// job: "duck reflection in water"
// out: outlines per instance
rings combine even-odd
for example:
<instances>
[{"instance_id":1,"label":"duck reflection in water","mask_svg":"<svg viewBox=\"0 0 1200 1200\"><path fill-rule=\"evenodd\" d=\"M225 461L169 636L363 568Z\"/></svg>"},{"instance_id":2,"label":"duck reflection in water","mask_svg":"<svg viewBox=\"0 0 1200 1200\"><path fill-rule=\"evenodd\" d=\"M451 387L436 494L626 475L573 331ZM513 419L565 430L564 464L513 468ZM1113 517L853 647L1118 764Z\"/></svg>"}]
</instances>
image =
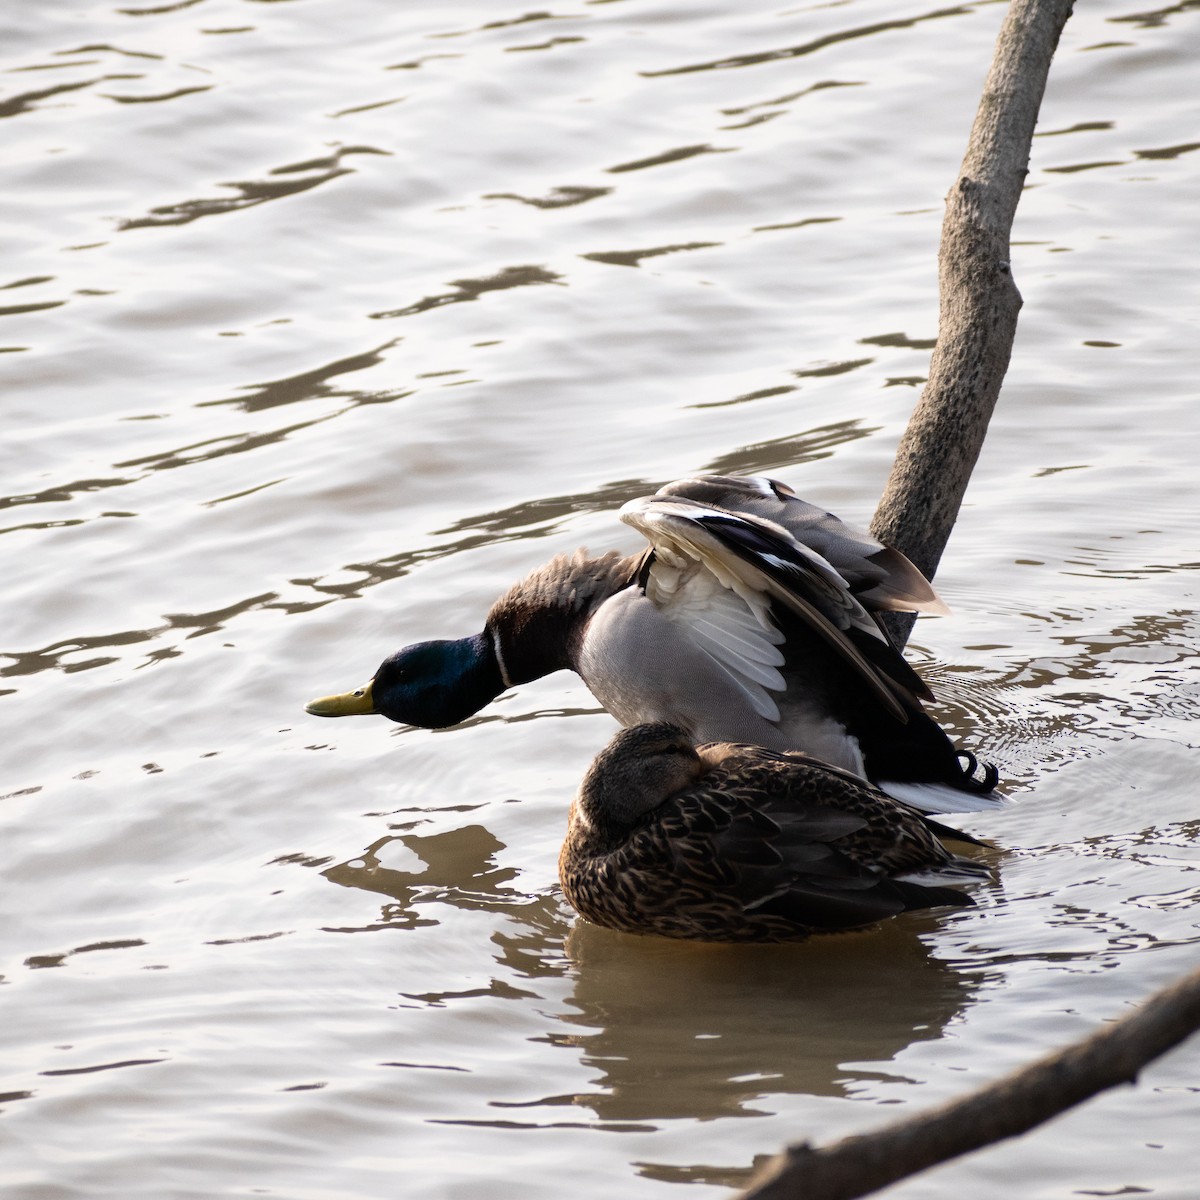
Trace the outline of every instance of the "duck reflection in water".
<instances>
[{"instance_id":1,"label":"duck reflection in water","mask_svg":"<svg viewBox=\"0 0 1200 1200\"><path fill-rule=\"evenodd\" d=\"M916 913L895 924L860 933L835 934L800 945L721 945L662 939L637 939L579 921L565 943L575 987L549 1040L578 1054L591 1073L591 1089L571 1096L549 1097L524 1107L570 1105L589 1109L604 1123L765 1115L778 1110L771 1096L842 1096L863 1092L881 1078L903 1078L903 1067L889 1066L910 1044L942 1037L945 1026L964 1011L974 996L973 981L934 957L917 934L932 927L930 917Z\"/></svg>"},{"instance_id":2,"label":"duck reflection in water","mask_svg":"<svg viewBox=\"0 0 1200 1200\"><path fill-rule=\"evenodd\" d=\"M988 879L987 867L947 851L940 838L974 842L849 774L800 753L723 743L694 746L685 730L665 724L647 724L620 731L589 767L571 809L558 869L565 897L589 921L625 932L710 941L777 942L802 940L813 934L858 928L908 910L973 904L971 897L954 886Z\"/></svg>"},{"instance_id":3,"label":"duck reflection in water","mask_svg":"<svg viewBox=\"0 0 1200 1200\"><path fill-rule=\"evenodd\" d=\"M455 908L506 911L533 903L530 898L508 885L520 874L515 868L498 866L494 856L506 847L481 824L471 824L431 835L393 834L376 840L356 858L327 867L321 874L332 883L387 897L378 920L365 928L412 928L437 925L436 907L444 904ZM411 870L385 865L385 860L395 858L398 849L406 858L419 860L419 869Z\"/></svg>"},{"instance_id":4,"label":"duck reflection in water","mask_svg":"<svg viewBox=\"0 0 1200 1200\"><path fill-rule=\"evenodd\" d=\"M543 1040L580 1059L592 1083L586 1091L494 1097L487 1105L506 1126L517 1112L533 1126L560 1123L562 1109L586 1109L605 1127L679 1118L702 1119L773 1112L772 1096L857 1094L879 1079L903 1073L887 1066L914 1042L934 1039L973 999L974 982L933 956L919 935L934 928L935 914L918 911L865 931L828 935L797 945L736 945L628 935L575 920L555 892L522 890L517 872L496 862L504 845L480 823L425 836L406 832L380 839L355 859L323 868L327 880L386 899L378 920L354 929L418 929L440 925L443 906L499 914L503 919L490 936L495 964L492 981L469 990L484 1003L534 1005L546 1023ZM466 994L458 976L405 1000L440 1006ZM395 855L392 845L421 861L413 871L383 865ZM732 1186L741 1180L738 1168L714 1181Z\"/></svg>"}]
</instances>

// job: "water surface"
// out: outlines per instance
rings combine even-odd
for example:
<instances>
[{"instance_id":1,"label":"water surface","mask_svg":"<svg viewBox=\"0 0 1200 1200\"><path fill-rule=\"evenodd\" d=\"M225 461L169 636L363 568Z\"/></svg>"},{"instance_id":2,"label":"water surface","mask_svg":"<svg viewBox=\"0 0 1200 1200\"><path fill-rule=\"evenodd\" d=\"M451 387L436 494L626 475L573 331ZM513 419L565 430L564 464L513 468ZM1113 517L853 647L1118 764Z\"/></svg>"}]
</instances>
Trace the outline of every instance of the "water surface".
<instances>
[{"instance_id":1,"label":"water surface","mask_svg":"<svg viewBox=\"0 0 1200 1200\"><path fill-rule=\"evenodd\" d=\"M577 924L554 886L569 795L613 726L573 676L556 675L507 695L461 728L440 733L303 715L306 698L364 681L384 653L412 639L473 633L499 591L557 551L637 544L612 511L666 480L699 471L767 471L849 519L868 520L926 369L936 329L936 250L943 196L955 175L1004 6L861 1L776 7L579 0L540 10L480 0L402 7L357 0L217 0L100 4L14 5L3 44L0 345L4 381L0 790L5 854L0 1184L19 1200L551 1196L724 1195L785 1140L856 1133L955 1095L1115 1017L1197 962L1200 810L1196 800L1196 220L1200 13L1191 2L1147 10L1102 0L1077 6L1054 64L1012 256L1025 307L1004 394L937 581L955 616L919 623L909 652L942 696L941 718L1011 780L1012 806L968 823L996 843L997 878L972 911L908 916L876 931L783 948L693 947L630 939ZM1193 1045L1046 1129L894 1189L896 1198L1195 1196L1200 1059Z\"/></svg>"}]
</instances>

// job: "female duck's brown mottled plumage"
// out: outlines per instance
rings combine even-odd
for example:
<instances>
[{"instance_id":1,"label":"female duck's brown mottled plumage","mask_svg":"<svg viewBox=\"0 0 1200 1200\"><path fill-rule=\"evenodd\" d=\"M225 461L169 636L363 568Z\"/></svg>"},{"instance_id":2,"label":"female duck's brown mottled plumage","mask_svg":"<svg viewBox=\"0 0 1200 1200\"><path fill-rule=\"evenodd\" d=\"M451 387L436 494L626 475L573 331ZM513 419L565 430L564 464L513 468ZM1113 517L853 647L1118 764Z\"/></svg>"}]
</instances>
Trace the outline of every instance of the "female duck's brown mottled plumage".
<instances>
[{"instance_id":1,"label":"female duck's brown mottled plumage","mask_svg":"<svg viewBox=\"0 0 1200 1200\"><path fill-rule=\"evenodd\" d=\"M560 882L568 902L593 923L629 932L709 941L776 942L801 940L814 933L857 928L910 909L973 904L969 896L943 884L987 879L987 868L949 853L938 837L964 838L853 776L802 754L720 742L694 747L684 730L665 724L646 724L621 731L592 763L573 803L559 863Z\"/></svg>"}]
</instances>

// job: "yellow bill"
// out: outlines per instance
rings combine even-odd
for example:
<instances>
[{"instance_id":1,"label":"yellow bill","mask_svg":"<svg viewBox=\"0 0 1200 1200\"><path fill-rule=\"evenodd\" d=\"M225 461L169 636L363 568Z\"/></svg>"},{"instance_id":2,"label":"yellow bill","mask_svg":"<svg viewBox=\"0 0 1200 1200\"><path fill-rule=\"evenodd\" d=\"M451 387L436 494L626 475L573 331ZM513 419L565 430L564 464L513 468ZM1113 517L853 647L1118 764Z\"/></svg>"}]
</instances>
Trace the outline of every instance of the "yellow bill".
<instances>
[{"instance_id":1,"label":"yellow bill","mask_svg":"<svg viewBox=\"0 0 1200 1200\"><path fill-rule=\"evenodd\" d=\"M307 703L304 710L311 715L327 717L372 714L376 712L372 693L373 681L350 692L322 697Z\"/></svg>"}]
</instances>

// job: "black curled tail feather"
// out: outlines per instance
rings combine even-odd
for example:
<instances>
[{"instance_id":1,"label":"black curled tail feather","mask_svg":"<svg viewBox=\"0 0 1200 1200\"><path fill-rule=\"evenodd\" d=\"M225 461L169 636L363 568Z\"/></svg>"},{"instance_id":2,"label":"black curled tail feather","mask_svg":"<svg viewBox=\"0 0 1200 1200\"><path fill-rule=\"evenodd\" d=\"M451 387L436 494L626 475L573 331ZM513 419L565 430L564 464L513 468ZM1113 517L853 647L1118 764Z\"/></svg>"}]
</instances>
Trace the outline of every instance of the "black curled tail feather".
<instances>
[{"instance_id":1,"label":"black curled tail feather","mask_svg":"<svg viewBox=\"0 0 1200 1200\"><path fill-rule=\"evenodd\" d=\"M954 782L962 790L978 794L986 793L995 789L999 781L999 770L993 763L984 764L982 775L977 777L976 772L981 768L978 759L971 751L959 748L956 752L956 760L965 760L965 766L959 765L959 779Z\"/></svg>"},{"instance_id":2,"label":"black curled tail feather","mask_svg":"<svg viewBox=\"0 0 1200 1200\"><path fill-rule=\"evenodd\" d=\"M885 720L864 720L857 731L868 777L875 782L886 780L898 783L942 784L967 794L982 795L992 792L999 782L999 771L993 763L981 764L971 751L958 748L938 723L921 707L914 704L909 708L907 725L899 726Z\"/></svg>"}]
</instances>

